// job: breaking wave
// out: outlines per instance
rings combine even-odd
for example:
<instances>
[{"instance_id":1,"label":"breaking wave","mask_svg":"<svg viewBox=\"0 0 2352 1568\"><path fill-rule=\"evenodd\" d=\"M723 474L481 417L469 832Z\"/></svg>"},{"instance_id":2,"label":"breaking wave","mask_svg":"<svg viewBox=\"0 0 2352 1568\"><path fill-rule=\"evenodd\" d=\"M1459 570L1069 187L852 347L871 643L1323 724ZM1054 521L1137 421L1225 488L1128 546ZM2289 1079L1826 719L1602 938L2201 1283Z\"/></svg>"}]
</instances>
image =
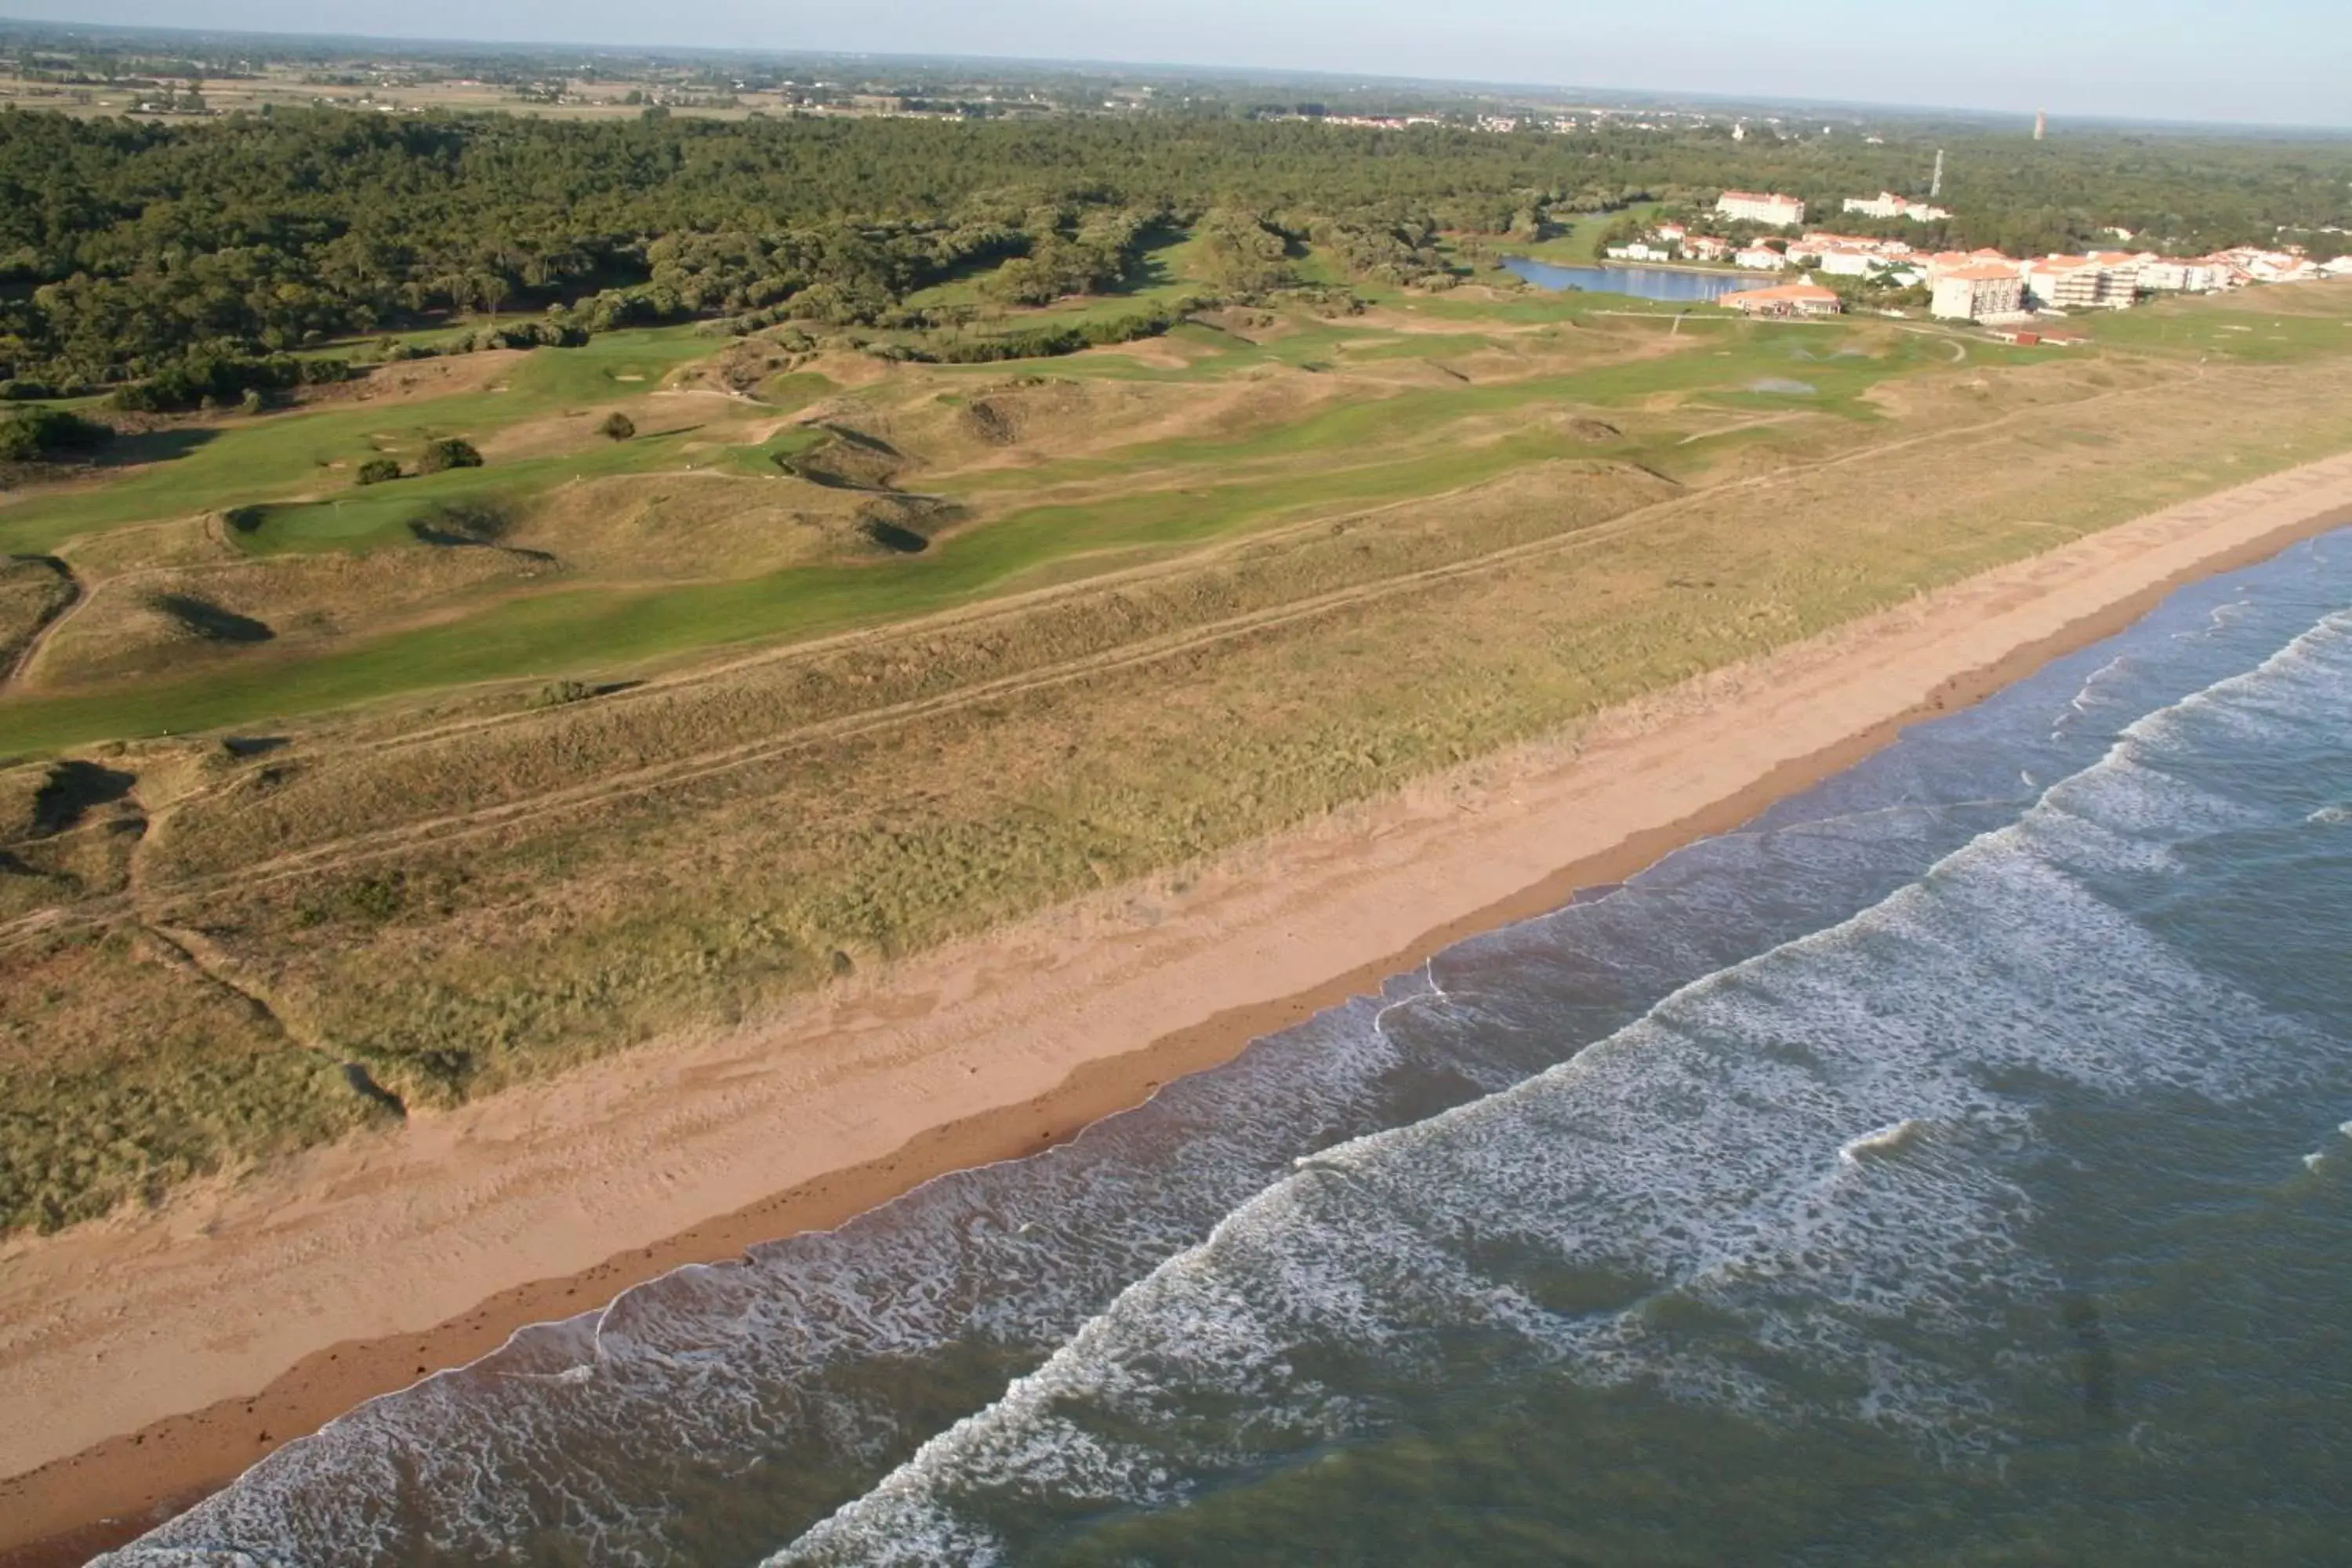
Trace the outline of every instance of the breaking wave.
<instances>
[{"instance_id":1,"label":"breaking wave","mask_svg":"<svg viewBox=\"0 0 2352 1568\"><path fill-rule=\"evenodd\" d=\"M2325 1021L2254 968L2218 966L2149 910L2209 874L2213 844L2336 834L2308 753L2344 731L2352 627L2286 567L2184 593L2139 630L1929 727L1832 782L1554 914L1484 936L1034 1157L946 1176L846 1226L647 1282L593 1312L524 1330L494 1355L373 1402L264 1460L229 1489L106 1561L119 1564L753 1561L789 1563L1013 1561L1073 1521L1179 1505L1222 1483L1389 1428L1432 1387L1521 1376L1623 1390L1789 1428L1857 1427L1959 1465L1995 1461L2013 1438L2000 1377L2005 1310L2066 1287L2063 1263L2041 1244L2047 1172L2088 1107L2132 1100L2225 1109L2327 1080L2343 1053ZM2200 761L2221 750L2251 762L2221 774Z\"/></svg>"}]
</instances>

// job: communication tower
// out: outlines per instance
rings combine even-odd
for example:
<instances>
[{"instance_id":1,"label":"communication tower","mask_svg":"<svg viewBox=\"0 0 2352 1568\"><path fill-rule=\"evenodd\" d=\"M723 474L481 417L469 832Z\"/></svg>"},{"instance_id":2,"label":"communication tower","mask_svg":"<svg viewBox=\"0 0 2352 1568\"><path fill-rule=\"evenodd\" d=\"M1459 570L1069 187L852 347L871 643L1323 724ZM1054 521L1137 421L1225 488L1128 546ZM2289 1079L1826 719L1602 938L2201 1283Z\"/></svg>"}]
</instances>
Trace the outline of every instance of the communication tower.
<instances>
[{"instance_id":1,"label":"communication tower","mask_svg":"<svg viewBox=\"0 0 2352 1568\"><path fill-rule=\"evenodd\" d=\"M2033 137L2036 142L2045 141L2047 133L2047 110L2037 110Z\"/></svg>"},{"instance_id":2,"label":"communication tower","mask_svg":"<svg viewBox=\"0 0 2352 1568\"><path fill-rule=\"evenodd\" d=\"M1929 195L1931 200L1940 197L1944 173L1944 165L1945 154L1943 150L1938 149L1936 155L1931 181L1931 187Z\"/></svg>"}]
</instances>

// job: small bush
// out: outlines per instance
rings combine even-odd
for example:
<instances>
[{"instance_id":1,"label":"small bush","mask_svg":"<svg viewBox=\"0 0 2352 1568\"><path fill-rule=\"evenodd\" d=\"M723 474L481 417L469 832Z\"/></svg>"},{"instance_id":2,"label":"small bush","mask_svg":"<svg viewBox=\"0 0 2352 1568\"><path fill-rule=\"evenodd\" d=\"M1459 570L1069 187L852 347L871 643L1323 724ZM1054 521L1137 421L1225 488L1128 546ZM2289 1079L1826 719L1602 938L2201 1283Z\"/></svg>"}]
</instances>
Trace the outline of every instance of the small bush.
<instances>
[{"instance_id":1,"label":"small bush","mask_svg":"<svg viewBox=\"0 0 2352 1568\"><path fill-rule=\"evenodd\" d=\"M362 462L357 469L356 483L364 486L400 479L404 473L398 460L389 458L376 458Z\"/></svg>"},{"instance_id":2,"label":"small bush","mask_svg":"<svg viewBox=\"0 0 2352 1568\"><path fill-rule=\"evenodd\" d=\"M446 437L428 442L418 460L418 471L424 474L432 474L456 468L478 468L484 464L480 453L469 443L457 437Z\"/></svg>"},{"instance_id":3,"label":"small bush","mask_svg":"<svg viewBox=\"0 0 2352 1568\"><path fill-rule=\"evenodd\" d=\"M597 694L596 688L572 679L549 683L533 695L527 705L533 709L546 709L562 706L590 699Z\"/></svg>"},{"instance_id":4,"label":"small bush","mask_svg":"<svg viewBox=\"0 0 2352 1568\"><path fill-rule=\"evenodd\" d=\"M267 405L265 395L259 389L248 387L240 397L240 410L248 416L263 414Z\"/></svg>"},{"instance_id":5,"label":"small bush","mask_svg":"<svg viewBox=\"0 0 2352 1568\"><path fill-rule=\"evenodd\" d=\"M614 411L607 416L598 427L600 433L615 443L629 440L637 433L633 420L624 413Z\"/></svg>"}]
</instances>

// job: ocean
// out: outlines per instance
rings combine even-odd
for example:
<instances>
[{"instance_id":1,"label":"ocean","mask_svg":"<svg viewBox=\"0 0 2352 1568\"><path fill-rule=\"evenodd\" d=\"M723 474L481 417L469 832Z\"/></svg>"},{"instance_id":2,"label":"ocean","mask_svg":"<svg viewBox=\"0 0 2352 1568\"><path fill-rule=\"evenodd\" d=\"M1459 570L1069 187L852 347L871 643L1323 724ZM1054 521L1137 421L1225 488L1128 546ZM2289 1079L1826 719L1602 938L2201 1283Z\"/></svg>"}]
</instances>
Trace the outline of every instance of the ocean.
<instances>
[{"instance_id":1,"label":"ocean","mask_svg":"<svg viewBox=\"0 0 2352 1568\"><path fill-rule=\"evenodd\" d=\"M943 1177L848 1225L649 1281L593 1313L525 1330L494 1355L365 1405L104 1562L113 1564L537 1564L2344 1563L2352 1551L2352 531L2180 591L2132 629L1900 740L1845 773L1555 912L1475 938L1041 1155Z\"/></svg>"}]
</instances>

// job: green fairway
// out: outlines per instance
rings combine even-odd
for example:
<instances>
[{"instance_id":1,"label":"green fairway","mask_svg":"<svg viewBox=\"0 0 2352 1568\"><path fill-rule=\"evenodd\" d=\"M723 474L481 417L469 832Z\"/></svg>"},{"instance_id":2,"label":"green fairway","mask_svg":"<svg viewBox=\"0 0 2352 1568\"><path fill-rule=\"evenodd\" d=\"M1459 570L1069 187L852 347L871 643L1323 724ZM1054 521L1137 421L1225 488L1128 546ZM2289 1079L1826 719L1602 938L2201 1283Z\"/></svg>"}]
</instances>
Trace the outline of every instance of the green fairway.
<instances>
[{"instance_id":1,"label":"green fairway","mask_svg":"<svg viewBox=\"0 0 2352 1568\"><path fill-rule=\"evenodd\" d=\"M920 554L849 565L801 567L747 580L645 591L566 590L504 601L458 619L298 662L258 651L247 668L146 682L126 692L0 700L0 745L9 752L50 750L101 738L246 725L400 693L489 679L604 674L688 649L754 639L795 638L939 610L998 592L1055 563L1094 555L1108 568L1114 553L1174 546L1269 523L1304 509L1391 500L1461 487L1559 453L1557 441L1528 436L1413 459L1185 491L1148 490L1107 505L1035 508L944 541ZM383 538L406 531L406 519L394 516L377 525Z\"/></svg>"},{"instance_id":2,"label":"green fairway","mask_svg":"<svg viewBox=\"0 0 2352 1568\"><path fill-rule=\"evenodd\" d=\"M1390 304L1446 330L1402 331L1375 317L1322 318L1295 310L1258 337L1189 321L1168 334L1186 363L1108 352L1051 361L1053 380L1133 379L1209 387L1301 373L1339 377L1327 395L1295 379L1303 395L1233 430L1145 437L1102 453L972 468L945 481L943 500L986 507L982 521L950 530L919 553L770 570L715 582L579 581L457 592L428 624L392 625L298 648L260 643L188 669L102 689L14 692L0 700L0 748L16 754L110 738L260 724L294 715L484 680L606 676L704 647L798 638L928 613L1024 585L1102 572L1158 552L1241 534L1305 514L1437 494L1492 479L1532 462L1566 458L1625 460L1672 475L1705 459L1670 439L1568 439L1544 423L1551 408L1628 408L1688 402L1696 417L1795 409L1867 423L1883 416L1864 395L1887 377L1949 366L1943 343L1862 323L1811 328L1708 319L1705 330L1616 318L1594 339L1575 330L1592 307L1576 296L1485 301L1436 295ZM839 439L822 426L790 426L761 444L715 446L689 427L360 488L350 482L357 460L454 432L474 437L552 413L577 415L643 392L685 362L717 351L710 338L668 329L602 337L586 349L531 352L488 388L377 408L340 406L233 425L112 481L0 511L0 542L23 552L155 517L219 510L230 542L251 558L308 556L496 542L507 518L570 483L623 475L716 471L727 485L780 478L781 465ZM923 384L982 393L1005 384L1005 365L919 367ZM1591 358L1586 369L1466 378L1448 362L1509 366L1564 353ZM803 371L770 383L803 399L837 388ZM890 381L845 395L847 409L905 399ZM1442 373L1424 380L1364 379L1416 361ZM1984 365L2034 361L2036 351L1975 348Z\"/></svg>"},{"instance_id":3,"label":"green fairway","mask_svg":"<svg viewBox=\"0 0 2352 1568\"><path fill-rule=\"evenodd\" d=\"M417 447L432 437L460 432L473 437L524 420L577 406L591 406L656 386L670 370L713 352L712 341L683 327L610 333L575 350L541 349L519 357L499 388L375 407L341 404L126 441L117 458L138 458L155 448L177 450L167 461L146 462L96 484L27 499L0 509L0 552L44 553L76 535L120 525L350 487L352 468L390 447Z\"/></svg>"},{"instance_id":4,"label":"green fairway","mask_svg":"<svg viewBox=\"0 0 2352 1568\"><path fill-rule=\"evenodd\" d=\"M576 452L408 478L347 490L321 500L233 507L225 513L227 538L250 554L367 549L415 542L443 512L483 503L519 503L568 481L618 474L674 468L680 461L679 451L691 429L649 434L625 443L598 443ZM740 460L745 471L776 472L762 448L730 449L725 460Z\"/></svg>"}]
</instances>

